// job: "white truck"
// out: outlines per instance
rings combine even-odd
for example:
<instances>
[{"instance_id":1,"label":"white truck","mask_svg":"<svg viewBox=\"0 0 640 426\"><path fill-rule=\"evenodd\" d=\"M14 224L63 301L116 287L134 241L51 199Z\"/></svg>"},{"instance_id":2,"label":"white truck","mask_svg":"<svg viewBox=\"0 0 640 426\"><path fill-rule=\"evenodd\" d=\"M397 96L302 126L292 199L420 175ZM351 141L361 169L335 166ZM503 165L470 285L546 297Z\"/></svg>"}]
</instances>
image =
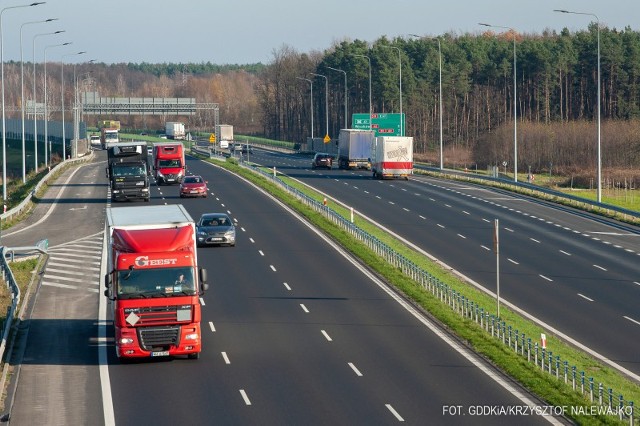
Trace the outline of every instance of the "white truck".
<instances>
[{"instance_id":1,"label":"white truck","mask_svg":"<svg viewBox=\"0 0 640 426\"><path fill-rule=\"evenodd\" d=\"M216 125L216 134L219 140L233 141L234 139L233 125L223 124L218 124L220 125Z\"/></svg>"},{"instance_id":2,"label":"white truck","mask_svg":"<svg viewBox=\"0 0 640 426\"><path fill-rule=\"evenodd\" d=\"M391 178L403 178L408 181L409 175L413 174L413 137L399 136L384 136L375 138L373 144L371 152L371 168L374 178L380 179Z\"/></svg>"},{"instance_id":3,"label":"white truck","mask_svg":"<svg viewBox=\"0 0 640 426\"><path fill-rule=\"evenodd\" d=\"M370 169L370 161L372 145L375 137L375 132L370 130L346 129L341 129L338 142L338 167L341 169L357 168Z\"/></svg>"},{"instance_id":4,"label":"white truck","mask_svg":"<svg viewBox=\"0 0 640 426\"><path fill-rule=\"evenodd\" d=\"M185 140L185 127L183 123L179 122L166 122L165 127L165 133L167 138L177 140Z\"/></svg>"}]
</instances>

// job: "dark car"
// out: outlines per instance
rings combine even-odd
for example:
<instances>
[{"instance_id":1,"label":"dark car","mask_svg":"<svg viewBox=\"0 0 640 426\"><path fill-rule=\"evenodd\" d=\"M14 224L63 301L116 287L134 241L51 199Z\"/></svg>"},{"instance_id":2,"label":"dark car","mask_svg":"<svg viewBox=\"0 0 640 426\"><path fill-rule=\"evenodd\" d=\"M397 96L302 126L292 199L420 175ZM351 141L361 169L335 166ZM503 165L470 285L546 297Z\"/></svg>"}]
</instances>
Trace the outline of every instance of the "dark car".
<instances>
[{"instance_id":1,"label":"dark car","mask_svg":"<svg viewBox=\"0 0 640 426\"><path fill-rule=\"evenodd\" d=\"M329 169L333 168L332 167L333 157L331 154L325 153L316 153L312 161L312 168L314 169L318 167L325 167Z\"/></svg>"},{"instance_id":2,"label":"dark car","mask_svg":"<svg viewBox=\"0 0 640 426\"><path fill-rule=\"evenodd\" d=\"M197 242L198 246L215 245L224 245L235 246L236 240L236 232L234 223L228 215L224 213L205 213L200 218L196 225Z\"/></svg>"},{"instance_id":3,"label":"dark car","mask_svg":"<svg viewBox=\"0 0 640 426\"><path fill-rule=\"evenodd\" d=\"M242 153L245 154L249 153L252 154L253 152L252 146L248 144L243 144L242 147Z\"/></svg>"},{"instance_id":4,"label":"dark car","mask_svg":"<svg viewBox=\"0 0 640 426\"><path fill-rule=\"evenodd\" d=\"M207 182L200 176L191 175L189 176L185 176L183 180L180 185L180 198L189 197L202 197L206 198L208 189L207 186Z\"/></svg>"}]
</instances>

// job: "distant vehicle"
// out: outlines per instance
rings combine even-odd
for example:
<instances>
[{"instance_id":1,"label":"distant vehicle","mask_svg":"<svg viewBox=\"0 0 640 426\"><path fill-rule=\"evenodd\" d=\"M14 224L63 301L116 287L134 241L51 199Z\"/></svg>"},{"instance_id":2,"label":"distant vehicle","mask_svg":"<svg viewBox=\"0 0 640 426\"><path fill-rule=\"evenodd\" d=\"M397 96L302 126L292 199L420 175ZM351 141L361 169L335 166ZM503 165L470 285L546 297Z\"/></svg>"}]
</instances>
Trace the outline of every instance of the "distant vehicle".
<instances>
[{"instance_id":1,"label":"distant vehicle","mask_svg":"<svg viewBox=\"0 0 640 426\"><path fill-rule=\"evenodd\" d=\"M148 203L150 199L148 169L148 153L145 142L107 143L107 162L106 175L109 180L112 201L124 201L128 200L141 199Z\"/></svg>"},{"instance_id":2,"label":"distant vehicle","mask_svg":"<svg viewBox=\"0 0 640 426\"><path fill-rule=\"evenodd\" d=\"M206 198L208 189L207 187L207 183L201 176L192 175L188 176L185 176L180 186L180 198L189 197L201 197Z\"/></svg>"},{"instance_id":3,"label":"distant vehicle","mask_svg":"<svg viewBox=\"0 0 640 426\"><path fill-rule=\"evenodd\" d=\"M154 144L153 161L153 168L154 176L158 185L163 185L181 183L185 173L186 167L183 145L180 142L174 143L163 142Z\"/></svg>"},{"instance_id":4,"label":"distant vehicle","mask_svg":"<svg viewBox=\"0 0 640 426\"><path fill-rule=\"evenodd\" d=\"M163 134L158 135L158 137L162 139L167 139L167 135Z\"/></svg>"},{"instance_id":5,"label":"distant vehicle","mask_svg":"<svg viewBox=\"0 0 640 426\"><path fill-rule=\"evenodd\" d=\"M100 137L101 145L103 149L107 149L107 144L112 143L119 143L119 138L120 122L116 120L104 120L99 123L100 131L101 132Z\"/></svg>"},{"instance_id":6,"label":"distant vehicle","mask_svg":"<svg viewBox=\"0 0 640 426\"><path fill-rule=\"evenodd\" d=\"M370 169L370 164L371 150L375 136L375 132L371 130L345 129L341 129L338 144L338 167L341 169L357 168Z\"/></svg>"},{"instance_id":7,"label":"distant vehicle","mask_svg":"<svg viewBox=\"0 0 640 426\"><path fill-rule=\"evenodd\" d=\"M232 125L224 124L220 124L216 126L216 134L218 134L220 140L234 140L234 134L233 127Z\"/></svg>"},{"instance_id":8,"label":"distant vehicle","mask_svg":"<svg viewBox=\"0 0 640 426\"><path fill-rule=\"evenodd\" d=\"M376 137L371 152L371 168L374 179L399 178L404 178L406 181L413 172L413 137L397 136L384 136L382 137Z\"/></svg>"},{"instance_id":9,"label":"distant vehicle","mask_svg":"<svg viewBox=\"0 0 640 426\"><path fill-rule=\"evenodd\" d=\"M228 215L224 213L205 213L200 218L196 225L197 242L198 246L211 245L224 245L235 246L236 242L236 232L234 223Z\"/></svg>"},{"instance_id":10,"label":"distant vehicle","mask_svg":"<svg viewBox=\"0 0 640 426\"><path fill-rule=\"evenodd\" d=\"M332 169L333 157L331 154L325 153L316 153L312 161L311 165L313 169L317 168L318 167L325 167L329 169Z\"/></svg>"},{"instance_id":11,"label":"distant vehicle","mask_svg":"<svg viewBox=\"0 0 640 426\"><path fill-rule=\"evenodd\" d=\"M252 146L248 144L243 144L242 147L242 153L245 154L249 153L253 153Z\"/></svg>"},{"instance_id":12,"label":"distant vehicle","mask_svg":"<svg viewBox=\"0 0 640 426\"><path fill-rule=\"evenodd\" d=\"M90 144L92 148L100 148L101 146L101 144L100 135L91 135L90 138Z\"/></svg>"},{"instance_id":13,"label":"distant vehicle","mask_svg":"<svg viewBox=\"0 0 640 426\"><path fill-rule=\"evenodd\" d=\"M220 140L219 145L220 149L228 149L229 147L229 141L227 140Z\"/></svg>"},{"instance_id":14,"label":"distant vehicle","mask_svg":"<svg viewBox=\"0 0 640 426\"><path fill-rule=\"evenodd\" d=\"M183 123L179 122L165 122L165 133L168 139L181 140L185 140L185 127Z\"/></svg>"}]
</instances>

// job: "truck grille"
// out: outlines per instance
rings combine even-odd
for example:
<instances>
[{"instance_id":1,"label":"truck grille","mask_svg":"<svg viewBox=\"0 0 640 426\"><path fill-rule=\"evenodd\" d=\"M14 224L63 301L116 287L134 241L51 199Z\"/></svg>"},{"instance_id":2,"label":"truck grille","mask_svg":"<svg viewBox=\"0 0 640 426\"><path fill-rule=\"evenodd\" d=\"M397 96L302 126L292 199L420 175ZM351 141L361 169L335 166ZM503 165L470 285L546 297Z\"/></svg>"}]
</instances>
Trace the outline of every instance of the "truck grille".
<instances>
[{"instance_id":1,"label":"truck grille","mask_svg":"<svg viewBox=\"0 0 640 426\"><path fill-rule=\"evenodd\" d=\"M136 327L141 327L159 325L163 325L169 323L174 323L180 321L185 321L182 318L186 318L185 311L189 311L188 316L190 320L191 316L191 307L190 305L183 306L156 306L152 307L130 308L124 310L125 319L130 313L134 313L138 318L135 324ZM181 320L178 319L178 311L181 312Z\"/></svg>"},{"instance_id":2,"label":"truck grille","mask_svg":"<svg viewBox=\"0 0 640 426\"><path fill-rule=\"evenodd\" d=\"M148 327L138 328L138 338L141 348L147 351L160 350L166 350L172 346L177 346L179 342L180 326L169 326L165 327Z\"/></svg>"}]
</instances>

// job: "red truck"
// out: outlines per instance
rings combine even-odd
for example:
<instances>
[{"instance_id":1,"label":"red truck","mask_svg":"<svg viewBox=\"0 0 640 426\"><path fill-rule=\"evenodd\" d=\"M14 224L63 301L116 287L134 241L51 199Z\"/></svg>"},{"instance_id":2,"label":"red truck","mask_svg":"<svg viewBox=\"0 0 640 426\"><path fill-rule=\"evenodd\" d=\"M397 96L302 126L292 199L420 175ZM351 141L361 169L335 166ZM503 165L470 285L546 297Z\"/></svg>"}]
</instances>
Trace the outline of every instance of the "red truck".
<instances>
[{"instance_id":1,"label":"red truck","mask_svg":"<svg viewBox=\"0 0 640 426\"><path fill-rule=\"evenodd\" d=\"M186 168L184 148L182 143L156 143L153 147L153 166L154 176L158 185L167 184L177 184L181 183L184 177Z\"/></svg>"},{"instance_id":2,"label":"red truck","mask_svg":"<svg viewBox=\"0 0 640 426\"><path fill-rule=\"evenodd\" d=\"M195 223L182 205L162 205L158 206L146 206L107 208L106 234L108 238L108 272L105 277L106 289L104 293L111 301L115 334L115 348L119 359L183 355L193 359L198 359L202 346L200 297L208 287L206 283L206 269L198 268L197 263Z\"/></svg>"}]
</instances>

